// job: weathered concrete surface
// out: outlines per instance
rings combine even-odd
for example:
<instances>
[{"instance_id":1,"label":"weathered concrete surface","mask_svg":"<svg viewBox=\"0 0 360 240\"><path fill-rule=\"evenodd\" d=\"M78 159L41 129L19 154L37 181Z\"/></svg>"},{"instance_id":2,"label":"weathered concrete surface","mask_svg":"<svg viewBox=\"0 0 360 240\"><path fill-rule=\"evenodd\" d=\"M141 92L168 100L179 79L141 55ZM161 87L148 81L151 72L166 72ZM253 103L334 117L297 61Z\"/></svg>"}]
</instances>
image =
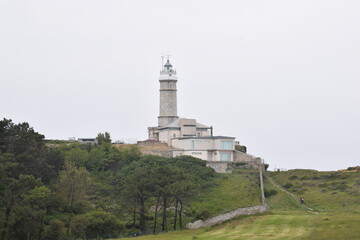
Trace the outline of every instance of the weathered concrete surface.
<instances>
[{"instance_id":1,"label":"weathered concrete surface","mask_svg":"<svg viewBox=\"0 0 360 240\"><path fill-rule=\"evenodd\" d=\"M226 173L230 172L228 168L228 162L212 161L207 161L206 166L209 167L213 168L216 171L214 172L221 173Z\"/></svg>"},{"instance_id":2,"label":"weathered concrete surface","mask_svg":"<svg viewBox=\"0 0 360 240\"><path fill-rule=\"evenodd\" d=\"M243 208L239 208L224 214L213 217L206 220L205 221L199 220L192 223L189 223L185 226L189 229L195 229L205 227L207 227L222 223L228 220L238 217L238 216L251 215L262 213L266 212L268 209L268 207L265 203L264 205L260 205L251 207Z\"/></svg>"},{"instance_id":3,"label":"weathered concrete surface","mask_svg":"<svg viewBox=\"0 0 360 240\"><path fill-rule=\"evenodd\" d=\"M244 163L244 166L241 168L259 169L259 167L263 167L263 161L262 159L236 150L234 153L234 163Z\"/></svg>"}]
</instances>

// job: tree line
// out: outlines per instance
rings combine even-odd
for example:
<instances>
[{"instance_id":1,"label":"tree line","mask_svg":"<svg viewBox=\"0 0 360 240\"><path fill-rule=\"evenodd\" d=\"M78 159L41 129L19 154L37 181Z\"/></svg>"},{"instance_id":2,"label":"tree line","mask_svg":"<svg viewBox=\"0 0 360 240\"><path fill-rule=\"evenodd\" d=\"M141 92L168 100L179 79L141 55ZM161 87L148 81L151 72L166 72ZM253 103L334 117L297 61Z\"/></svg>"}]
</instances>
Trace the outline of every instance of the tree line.
<instances>
[{"instance_id":1,"label":"tree line","mask_svg":"<svg viewBox=\"0 0 360 240\"><path fill-rule=\"evenodd\" d=\"M206 167L204 161L188 156L184 156L173 158L164 158L156 156L142 156L139 150L136 146L121 148L114 147L111 143L110 133L105 132L97 135L98 145L85 145L67 142L46 141L43 135L37 132L27 123L14 124L10 119L2 119L0 125L0 239L39 239L99 239L132 235L155 233L162 231L183 229L185 223L183 219L195 220L189 204L191 199L195 197L201 189L209 187L215 174L213 170Z\"/></svg>"}]
</instances>

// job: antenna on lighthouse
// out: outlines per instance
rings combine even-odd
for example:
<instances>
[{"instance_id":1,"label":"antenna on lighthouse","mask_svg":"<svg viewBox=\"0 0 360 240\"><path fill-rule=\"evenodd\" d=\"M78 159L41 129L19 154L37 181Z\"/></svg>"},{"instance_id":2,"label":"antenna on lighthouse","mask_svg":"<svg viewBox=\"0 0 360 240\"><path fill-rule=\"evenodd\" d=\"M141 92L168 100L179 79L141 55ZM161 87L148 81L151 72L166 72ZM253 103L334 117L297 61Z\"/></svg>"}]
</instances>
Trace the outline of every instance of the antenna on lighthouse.
<instances>
[{"instance_id":1,"label":"antenna on lighthouse","mask_svg":"<svg viewBox=\"0 0 360 240\"><path fill-rule=\"evenodd\" d=\"M162 71L164 69L164 65L163 62L164 58L164 54L160 57L162 58L161 67Z\"/></svg>"},{"instance_id":2,"label":"antenna on lighthouse","mask_svg":"<svg viewBox=\"0 0 360 240\"><path fill-rule=\"evenodd\" d=\"M165 55L167 59L168 61L171 55L168 53Z\"/></svg>"}]
</instances>

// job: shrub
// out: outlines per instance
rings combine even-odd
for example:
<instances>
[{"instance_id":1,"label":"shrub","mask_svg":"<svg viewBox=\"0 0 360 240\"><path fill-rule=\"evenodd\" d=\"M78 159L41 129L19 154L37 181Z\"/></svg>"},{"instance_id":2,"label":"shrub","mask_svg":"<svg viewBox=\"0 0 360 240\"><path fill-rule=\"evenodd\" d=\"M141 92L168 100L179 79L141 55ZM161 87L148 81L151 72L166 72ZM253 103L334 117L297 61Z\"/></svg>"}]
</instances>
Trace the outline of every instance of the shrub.
<instances>
[{"instance_id":1,"label":"shrub","mask_svg":"<svg viewBox=\"0 0 360 240\"><path fill-rule=\"evenodd\" d=\"M243 166L248 164L244 162L243 162L237 162L236 161L235 166Z\"/></svg>"},{"instance_id":2,"label":"shrub","mask_svg":"<svg viewBox=\"0 0 360 240\"><path fill-rule=\"evenodd\" d=\"M294 186L292 185L294 184L289 183L285 183L287 184L283 185L284 188L288 189Z\"/></svg>"},{"instance_id":3,"label":"shrub","mask_svg":"<svg viewBox=\"0 0 360 240\"><path fill-rule=\"evenodd\" d=\"M209 218L210 218L211 214L211 212L207 210L205 210L196 215L196 219L205 220Z\"/></svg>"},{"instance_id":4,"label":"shrub","mask_svg":"<svg viewBox=\"0 0 360 240\"><path fill-rule=\"evenodd\" d=\"M357 166L353 167L349 167L346 169L350 171L355 170L359 171L360 170L360 166Z\"/></svg>"},{"instance_id":5,"label":"shrub","mask_svg":"<svg viewBox=\"0 0 360 240\"><path fill-rule=\"evenodd\" d=\"M115 237L119 234L122 229L122 226L116 218L115 216L107 212L101 211L95 211L84 214L75 217L71 224L71 231L74 236L80 238L97 238L101 237L102 238Z\"/></svg>"},{"instance_id":6,"label":"shrub","mask_svg":"<svg viewBox=\"0 0 360 240\"><path fill-rule=\"evenodd\" d=\"M270 165L268 164L264 164L265 168L266 171L268 169Z\"/></svg>"},{"instance_id":7,"label":"shrub","mask_svg":"<svg viewBox=\"0 0 360 240\"><path fill-rule=\"evenodd\" d=\"M304 194L305 190L306 191L308 190L305 188L300 187L302 186L295 186L290 190L293 192L301 195Z\"/></svg>"},{"instance_id":8,"label":"shrub","mask_svg":"<svg viewBox=\"0 0 360 240\"><path fill-rule=\"evenodd\" d=\"M293 175L289 177L289 180L294 180L299 178L295 175Z\"/></svg>"},{"instance_id":9,"label":"shrub","mask_svg":"<svg viewBox=\"0 0 360 240\"><path fill-rule=\"evenodd\" d=\"M57 239L61 239L65 234L65 229L64 224L61 220L57 219L54 219L50 221L48 226L45 229L45 238L48 239L52 239L56 240Z\"/></svg>"},{"instance_id":10,"label":"shrub","mask_svg":"<svg viewBox=\"0 0 360 240\"><path fill-rule=\"evenodd\" d=\"M329 189L334 190L344 191L350 187L345 183L347 182L334 182L330 187L329 185Z\"/></svg>"},{"instance_id":11,"label":"shrub","mask_svg":"<svg viewBox=\"0 0 360 240\"><path fill-rule=\"evenodd\" d=\"M356 186L360 186L360 180L356 181L353 185Z\"/></svg>"},{"instance_id":12,"label":"shrub","mask_svg":"<svg viewBox=\"0 0 360 240\"><path fill-rule=\"evenodd\" d=\"M267 190L269 189L264 189L264 194L266 198L268 198L277 194L278 193L275 189Z\"/></svg>"},{"instance_id":13,"label":"shrub","mask_svg":"<svg viewBox=\"0 0 360 240\"><path fill-rule=\"evenodd\" d=\"M235 145L235 149L238 151L245 153L247 152L247 147L245 146L239 145Z\"/></svg>"}]
</instances>

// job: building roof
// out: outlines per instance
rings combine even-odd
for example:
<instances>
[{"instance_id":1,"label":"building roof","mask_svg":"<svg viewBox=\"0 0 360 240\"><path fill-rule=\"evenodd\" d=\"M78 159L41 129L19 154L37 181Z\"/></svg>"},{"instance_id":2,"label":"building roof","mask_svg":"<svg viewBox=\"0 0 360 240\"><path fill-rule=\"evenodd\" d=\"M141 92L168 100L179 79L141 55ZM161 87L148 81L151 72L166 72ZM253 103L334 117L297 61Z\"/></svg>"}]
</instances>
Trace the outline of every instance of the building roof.
<instances>
[{"instance_id":1,"label":"building roof","mask_svg":"<svg viewBox=\"0 0 360 240\"><path fill-rule=\"evenodd\" d=\"M187 119L185 118L180 118L166 125L159 127L159 129L174 128L180 128L180 120L183 119ZM197 129L201 128L205 129L209 129L211 128L207 126L200 123L196 122L196 127Z\"/></svg>"}]
</instances>

